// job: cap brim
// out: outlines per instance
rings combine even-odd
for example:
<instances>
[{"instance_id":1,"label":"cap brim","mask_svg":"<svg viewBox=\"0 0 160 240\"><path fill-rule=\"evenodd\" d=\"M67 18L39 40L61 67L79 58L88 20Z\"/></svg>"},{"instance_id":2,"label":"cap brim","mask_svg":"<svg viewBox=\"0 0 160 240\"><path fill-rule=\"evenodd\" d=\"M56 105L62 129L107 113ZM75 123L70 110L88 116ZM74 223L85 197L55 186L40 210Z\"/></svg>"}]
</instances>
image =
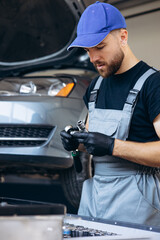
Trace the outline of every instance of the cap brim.
<instances>
[{"instance_id":1,"label":"cap brim","mask_svg":"<svg viewBox=\"0 0 160 240\"><path fill-rule=\"evenodd\" d=\"M85 48L89 48L93 47L97 45L104 40L107 35L109 34L110 30L109 30L107 31L106 31L102 33L90 34L77 36L77 37L71 44L67 49L69 51L74 48L77 47Z\"/></svg>"}]
</instances>

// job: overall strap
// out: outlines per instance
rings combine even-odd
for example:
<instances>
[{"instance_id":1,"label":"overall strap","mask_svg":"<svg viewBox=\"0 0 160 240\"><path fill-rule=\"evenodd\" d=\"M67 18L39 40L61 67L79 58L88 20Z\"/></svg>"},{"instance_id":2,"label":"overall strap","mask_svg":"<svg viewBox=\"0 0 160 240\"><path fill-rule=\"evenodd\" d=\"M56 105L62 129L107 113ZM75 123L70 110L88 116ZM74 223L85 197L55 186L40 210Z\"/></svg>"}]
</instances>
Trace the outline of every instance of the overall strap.
<instances>
[{"instance_id":1,"label":"overall strap","mask_svg":"<svg viewBox=\"0 0 160 240\"><path fill-rule=\"evenodd\" d=\"M132 116L138 99L139 93L144 83L147 79L150 76L156 72L156 70L150 69L149 69L139 78L134 86L130 91L127 98L122 111L122 116L121 121L119 127L117 131L117 138L124 140L125 140L128 138L130 127Z\"/></svg>"},{"instance_id":2,"label":"overall strap","mask_svg":"<svg viewBox=\"0 0 160 240\"><path fill-rule=\"evenodd\" d=\"M96 103L98 92L99 89L102 81L103 79L103 78L101 75L97 80L93 90L91 91L90 96L89 102L93 102Z\"/></svg>"},{"instance_id":3,"label":"overall strap","mask_svg":"<svg viewBox=\"0 0 160 240\"><path fill-rule=\"evenodd\" d=\"M137 102L139 93L144 83L148 78L150 76L157 71L151 68L145 72L137 81L133 88L134 89L131 89L129 93L123 108L123 111L128 111L133 113L135 107Z\"/></svg>"}]
</instances>

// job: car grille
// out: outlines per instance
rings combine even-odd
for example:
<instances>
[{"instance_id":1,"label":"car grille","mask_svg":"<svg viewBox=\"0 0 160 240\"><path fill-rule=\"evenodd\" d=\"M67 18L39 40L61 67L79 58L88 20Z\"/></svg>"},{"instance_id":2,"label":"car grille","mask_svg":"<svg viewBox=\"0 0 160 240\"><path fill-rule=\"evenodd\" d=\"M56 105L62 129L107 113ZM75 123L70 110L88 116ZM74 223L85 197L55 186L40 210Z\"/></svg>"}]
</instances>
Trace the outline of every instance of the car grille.
<instances>
[{"instance_id":1,"label":"car grille","mask_svg":"<svg viewBox=\"0 0 160 240\"><path fill-rule=\"evenodd\" d=\"M6 126L0 126L0 147L5 146L18 147L27 147L38 146L44 144L48 139L50 134L54 129L56 127L52 126L30 125L29 126L19 125L12 125Z\"/></svg>"}]
</instances>

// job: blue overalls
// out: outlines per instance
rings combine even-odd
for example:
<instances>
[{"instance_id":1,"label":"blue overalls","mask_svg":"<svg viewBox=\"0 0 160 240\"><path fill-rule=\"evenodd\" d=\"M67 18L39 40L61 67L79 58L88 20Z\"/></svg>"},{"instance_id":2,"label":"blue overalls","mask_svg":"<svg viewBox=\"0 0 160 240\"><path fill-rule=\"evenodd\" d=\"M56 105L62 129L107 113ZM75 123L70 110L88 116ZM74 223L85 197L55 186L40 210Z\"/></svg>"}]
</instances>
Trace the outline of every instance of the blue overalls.
<instances>
[{"instance_id":1,"label":"blue overalls","mask_svg":"<svg viewBox=\"0 0 160 240\"><path fill-rule=\"evenodd\" d=\"M94 176L84 182L78 215L109 219L110 220L122 221L150 225L160 225L160 180L159 169L155 168L147 167L113 156L106 155L102 157L93 156L94 168ZM100 76L97 81L94 90L92 91L89 103L89 131L94 132L99 132L118 139L125 140L127 139L129 132L130 124L132 116L137 99L138 93L141 89L146 79L156 71L152 69L150 69L140 77L132 90L130 90L129 94L122 110L100 109L95 108L96 96L97 92L103 79Z\"/></svg>"}]
</instances>

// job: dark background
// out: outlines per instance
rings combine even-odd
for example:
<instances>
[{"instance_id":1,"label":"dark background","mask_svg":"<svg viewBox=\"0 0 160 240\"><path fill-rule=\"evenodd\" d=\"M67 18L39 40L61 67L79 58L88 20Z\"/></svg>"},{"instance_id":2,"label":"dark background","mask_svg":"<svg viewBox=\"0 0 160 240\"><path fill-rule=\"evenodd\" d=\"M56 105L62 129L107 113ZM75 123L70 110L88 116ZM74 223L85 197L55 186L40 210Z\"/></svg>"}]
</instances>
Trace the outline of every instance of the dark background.
<instances>
[{"instance_id":1,"label":"dark background","mask_svg":"<svg viewBox=\"0 0 160 240\"><path fill-rule=\"evenodd\" d=\"M65 197L62 189L60 183L56 182L53 184L33 184L9 183L0 183L0 197L9 198L20 199L37 201L44 202L57 203L64 204L67 208L67 213L76 214L77 214L77 212L75 208L69 203Z\"/></svg>"}]
</instances>

